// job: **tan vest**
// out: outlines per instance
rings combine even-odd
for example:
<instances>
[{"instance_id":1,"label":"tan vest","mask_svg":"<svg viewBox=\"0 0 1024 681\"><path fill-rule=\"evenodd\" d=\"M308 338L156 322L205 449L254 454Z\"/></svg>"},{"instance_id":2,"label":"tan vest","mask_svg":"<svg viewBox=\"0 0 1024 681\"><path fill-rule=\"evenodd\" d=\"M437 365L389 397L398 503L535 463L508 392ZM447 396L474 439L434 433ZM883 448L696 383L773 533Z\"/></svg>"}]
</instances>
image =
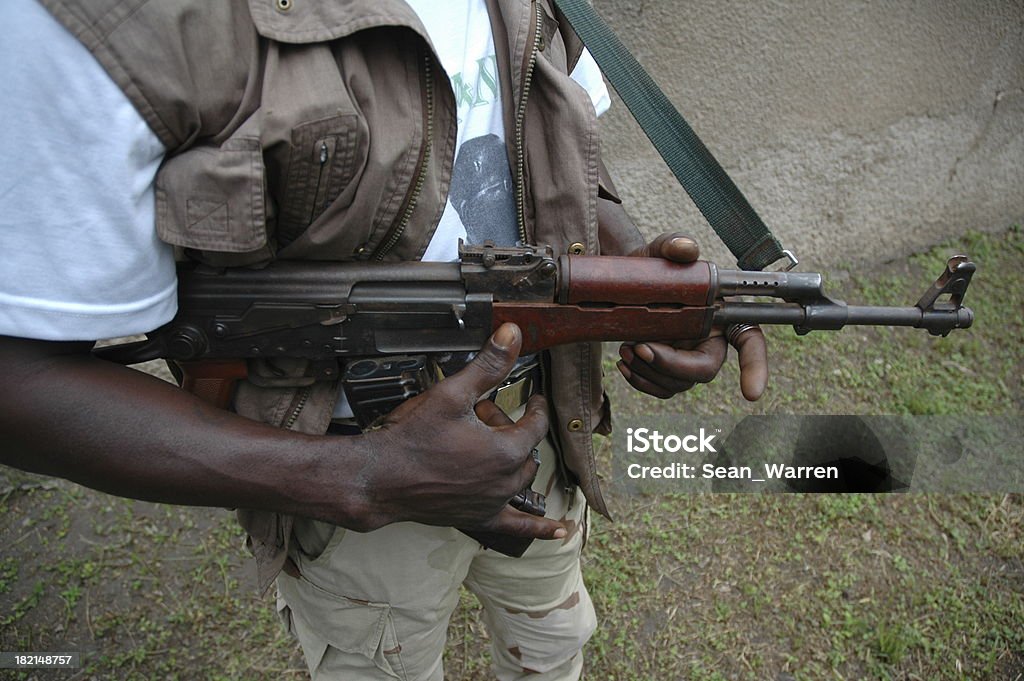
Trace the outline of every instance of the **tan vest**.
<instances>
[{"instance_id":1,"label":"tan vest","mask_svg":"<svg viewBox=\"0 0 1024 681\"><path fill-rule=\"evenodd\" d=\"M44 5L98 58L170 152L157 174L157 227L160 237L198 260L225 265L245 265L273 258L333 260L412 260L422 256L445 206L454 154L455 102L448 81L415 13L402 0L93 0L42 0ZM559 253L579 242L588 253L600 253L596 213L599 150L596 119L588 94L567 76L583 46L547 0L488 0L500 68L507 143L521 228L529 242L549 244ZM593 458L592 433L609 431L608 410L601 386L600 344L576 344L548 352L553 434L567 466L596 510L606 514ZM333 408L337 386L318 384L306 390L242 388L236 399L239 414L312 434L325 431ZM265 588L280 569L291 532L291 518L269 513L240 512L258 562L260 587ZM638 246L637 234L618 234L605 242Z\"/></svg>"}]
</instances>

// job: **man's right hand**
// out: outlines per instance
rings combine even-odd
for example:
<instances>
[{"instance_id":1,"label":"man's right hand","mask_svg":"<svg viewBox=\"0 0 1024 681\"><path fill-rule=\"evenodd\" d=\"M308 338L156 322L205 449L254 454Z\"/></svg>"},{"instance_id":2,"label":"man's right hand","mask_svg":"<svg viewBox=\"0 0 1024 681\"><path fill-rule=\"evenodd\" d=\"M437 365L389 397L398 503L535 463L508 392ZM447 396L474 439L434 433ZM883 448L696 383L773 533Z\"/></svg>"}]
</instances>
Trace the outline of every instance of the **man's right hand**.
<instances>
[{"instance_id":1,"label":"man's right hand","mask_svg":"<svg viewBox=\"0 0 1024 681\"><path fill-rule=\"evenodd\" d=\"M546 434L548 427L545 399L534 395L518 423L510 420L491 403L483 401L510 373L521 345L521 331L512 323L500 327L467 367L392 411L381 428L364 434L370 450L360 478L365 484L361 508L353 512L361 521L356 529L373 529L388 523L405 520L527 537L556 539L565 535L565 528L557 522L521 512L506 504L509 499L531 483L538 469L530 451Z\"/></svg>"}]
</instances>

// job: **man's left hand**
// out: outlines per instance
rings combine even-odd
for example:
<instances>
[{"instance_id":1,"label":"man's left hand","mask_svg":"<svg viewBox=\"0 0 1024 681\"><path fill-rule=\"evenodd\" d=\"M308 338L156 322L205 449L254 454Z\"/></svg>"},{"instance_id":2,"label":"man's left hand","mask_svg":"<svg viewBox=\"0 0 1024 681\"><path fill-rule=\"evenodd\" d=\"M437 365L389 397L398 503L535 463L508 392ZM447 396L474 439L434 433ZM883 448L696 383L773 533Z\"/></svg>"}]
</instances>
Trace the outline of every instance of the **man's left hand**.
<instances>
[{"instance_id":1,"label":"man's left hand","mask_svg":"<svg viewBox=\"0 0 1024 681\"><path fill-rule=\"evenodd\" d=\"M621 345L619 351L621 359L616 365L629 384L638 390L659 398L666 399L691 388L698 383L708 383L716 377L726 357L728 344L721 328L715 327L707 338L668 343L648 342ZM742 333L735 340L739 360L741 392L748 401L758 400L767 386L768 368L766 342L760 328L755 327ZM630 254L634 256L659 257L682 263L696 261L699 256L699 247L693 239L679 234L665 234Z\"/></svg>"}]
</instances>

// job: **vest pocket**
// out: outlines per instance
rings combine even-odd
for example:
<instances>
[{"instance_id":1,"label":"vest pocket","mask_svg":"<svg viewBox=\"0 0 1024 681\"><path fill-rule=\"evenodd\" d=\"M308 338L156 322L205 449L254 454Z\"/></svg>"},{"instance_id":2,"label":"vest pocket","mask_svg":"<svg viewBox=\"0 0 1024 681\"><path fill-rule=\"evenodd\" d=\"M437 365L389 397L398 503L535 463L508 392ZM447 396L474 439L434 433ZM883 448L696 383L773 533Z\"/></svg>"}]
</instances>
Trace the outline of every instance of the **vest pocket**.
<instances>
[{"instance_id":1,"label":"vest pocket","mask_svg":"<svg viewBox=\"0 0 1024 681\"><path fill-rule=\"evenodd\" d=\"M266 205L264 189L264 166L259 139L246 137L234 137L219 146L199 145L165 161L156 176L157 231L160 238L173 245L202 250L236 253L256 251L266 244Z\"/></svg>"},{"instance_id":2,"label":"vest pocket","mask_svg":"<svg viewBox=\"0 0 1024 681\"><path fill-rule=\"evenodd\" d=\"M359 134L357 114L344 114L298 125L292 132L292 143L283 195L279 197L280 210L277 222L277 239L282 246L292 242L334 202L339 198L355 177L357 169L357 157Z\"/></svg>"}]
</instances>

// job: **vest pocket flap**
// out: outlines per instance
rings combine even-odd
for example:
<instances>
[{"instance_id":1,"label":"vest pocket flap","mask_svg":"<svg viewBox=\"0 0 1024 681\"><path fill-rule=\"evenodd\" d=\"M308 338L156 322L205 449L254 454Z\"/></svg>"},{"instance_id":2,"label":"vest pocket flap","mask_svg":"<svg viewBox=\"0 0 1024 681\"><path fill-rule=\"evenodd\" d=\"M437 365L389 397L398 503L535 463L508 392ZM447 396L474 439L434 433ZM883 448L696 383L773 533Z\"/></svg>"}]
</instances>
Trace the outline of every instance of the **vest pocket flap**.
<instances>
[{"instance_id":1,"label":"vest pocket flap","mask_svg":"<svg viewBox=\"0 0 1024 681\"><path fill-rule=\"evenodd\" d=\"M414 26L420 23L413 9L400 0L376 0L372 2L331 2L283 0L249 0L248 5L253 24L262 37L285 43L302 44L335 40L365 29L383 26Z\"/></svg>"},{"instance_id":2,"label":"vest pocket flap","mask_svg":"<svg viewBox=\"0 0 1024 681\"><path fill-rule=\"evenodd\" d=\"M200 145L165 161L156 178L157 230L161 239L173 245L200 250L240 253L258 250L266 244L267 235L263 156L258 138L236 138L228 139L222 146Z\"/></svg>"}]
</instances>

